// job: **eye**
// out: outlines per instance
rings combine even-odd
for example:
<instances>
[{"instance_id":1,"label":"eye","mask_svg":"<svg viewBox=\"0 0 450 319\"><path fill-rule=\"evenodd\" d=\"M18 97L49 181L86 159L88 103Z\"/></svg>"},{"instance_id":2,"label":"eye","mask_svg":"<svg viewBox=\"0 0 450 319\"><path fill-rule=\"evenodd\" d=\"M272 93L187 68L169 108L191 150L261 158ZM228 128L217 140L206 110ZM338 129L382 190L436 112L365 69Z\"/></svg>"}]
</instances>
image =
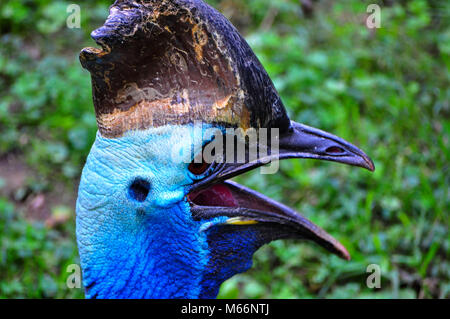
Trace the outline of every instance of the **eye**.
<instances>
[{"instance_id":1,"label":"eye","mask_svg":"<svg viewBox=\"0 0 450 319\"><path fill-rule=\"evenodd\" d=\"M138 178L133 181L133 183L129 186L128 193L130 197L130 198L136 201L140 202L144 202L147 197L150 190L150 183L147 181L143 179Z\"/></svg>"},{"instance_id":2,"label":"eye","mask_svg":"<svg viewBox=\"0 0 450 319\"><path fill-rule=\"evenodd\" d=\"M202 162L200 163L191 162L188 167L188 170L193 174L197 176L202 175L207 171L210 166L211 165L202 160Z\"/></svg>"},{"instance_id":3,"label":"eye","mask_svg":"<svg viewBox=\"0 0 450 319\"><path fill-rule=\"evenodd\" d=\"M202 149L201 154L199 153L192 161L188 166L188 170L190 174L193 179L198 180L205 178L209 175L216 165L215 148L211 149L211 154L205 153L205 149L206 145ZM200 162L198 157L201 155L202 157Z\"/></svg>"},{"instance_id":4,"label":"eye","mask_svg":"<svg viewBox=\"0 0 450 319\"><path fill-rule=\"evenodd\" d=\"M200 179L206 176L206 175L214 165L205 160L204 156L202 156L202 158L201 162L198 162L198 158L196 161L195 159L189 164L188 169L191 175L194 179Z\"/></svg>"}]
</instances>

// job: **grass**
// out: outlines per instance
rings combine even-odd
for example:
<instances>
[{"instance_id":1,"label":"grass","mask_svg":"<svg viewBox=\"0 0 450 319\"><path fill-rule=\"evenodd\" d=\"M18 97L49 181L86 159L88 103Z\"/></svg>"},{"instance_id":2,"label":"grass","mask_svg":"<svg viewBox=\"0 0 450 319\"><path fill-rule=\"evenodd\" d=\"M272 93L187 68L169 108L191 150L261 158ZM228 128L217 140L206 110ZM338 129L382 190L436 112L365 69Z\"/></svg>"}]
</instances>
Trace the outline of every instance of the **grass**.
<instances>
[{"instance_id":1,"label":"grass","mask_svg":"<svg viewBox=\"0 0 450 319\"><path fill-rule=\"evenodd\" d=\"M418 0L399 2L391 6L382 6L381 29L369 30L363 24L367 3L355 0L334 4L329 1L318 1L311 17L305 17L297 1L252 0L247 3L235 0L210 1L228 16L242 31L271 76L293 120L332 132L359 146L371 156L376 166L375 173L331 163L303 160L283 161L277 175L259 175L256 171L240 177L238 181L294 208L332 234L347 247L352 257L349 262L338 259L315 245L290 241L278 241L264 247L254 256L254 266L249 272L235 276L222 286L220 296L230 298L450 298L449 226L450 98L450 31L448 20L450 5L444 2ZM93 44L88 33L103 22L110 1L93 1L82 5L82 29L65 28L65 9L69 2L23 1L0 3L0 160L13 156L26 167L27 173L17 187L0 170L0 297L83 297L82 290L66 288L66 266L78 262L74 233L74 199L81 169L95 135L96 128L93 110L89 74L81 69L76 55L82 47ZM369 289L366 284L370 263L381 267L381 289ZM46 198L41 217L33 213L40 194ZM62 191L66 196L54 196Z\"/></svg>"}]
</instances>

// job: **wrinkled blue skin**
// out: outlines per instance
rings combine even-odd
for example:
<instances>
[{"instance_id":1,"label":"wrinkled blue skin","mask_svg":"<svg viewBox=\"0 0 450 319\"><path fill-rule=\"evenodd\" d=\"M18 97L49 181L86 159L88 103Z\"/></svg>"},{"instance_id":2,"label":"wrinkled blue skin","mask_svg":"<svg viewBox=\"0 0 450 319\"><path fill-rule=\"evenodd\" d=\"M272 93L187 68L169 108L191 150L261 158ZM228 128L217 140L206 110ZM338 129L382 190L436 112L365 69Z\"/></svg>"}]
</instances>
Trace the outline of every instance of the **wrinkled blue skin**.
<instances>
[{"instance_id":1,"label":"wrinkled blue skin","mask_svg":"<svg viewBox=\"0 0 450 319\"><path fill-rule=\"evenodd\" d=\"M189 187L196 180L187 169L192 156L182 148L191 145L195 147L194 153L202 147L201 135L195 136L193 125L180 126L167 126L126 133L123 137L108 139L98 134L83 170L77 203L77 238L83 274L86 298L215 298L222 282L236 273L245 271L251 267L251 259L254 252L260 246L255 232L248 228L218 236L227 217L218 217L208 220L194 221L191 216L190 209L185 197ZM150 191L143 202L137 201L129 192L130 185L137 177L150 182ZM227 260L215 259L208 240L208 235L210 241L223 236L220 243L213 243L227 254ZM173 161L173 154L181 154L185 161Z\"/></svg>"}]
</instances>

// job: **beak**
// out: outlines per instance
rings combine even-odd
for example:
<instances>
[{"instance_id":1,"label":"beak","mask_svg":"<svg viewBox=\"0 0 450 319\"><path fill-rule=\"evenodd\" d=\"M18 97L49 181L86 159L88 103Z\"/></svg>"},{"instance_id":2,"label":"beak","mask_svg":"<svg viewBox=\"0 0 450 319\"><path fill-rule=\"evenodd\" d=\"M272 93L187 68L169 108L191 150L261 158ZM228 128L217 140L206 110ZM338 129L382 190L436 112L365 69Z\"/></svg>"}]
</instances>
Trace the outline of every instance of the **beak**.
<instances>
[{"instance_id":1,"label":"beak","mask_svg":"<svg viewBox=\"0 0 450 319\"><path fill-rule=\"evenodd\" d=\"M372 160L360 149L346 141L336 136L321 130L301 124L295 122L291 122L291 127L289 131L280 137L280 158L308 158L332 161L357 166L368 169L370 171L374 171L375 167Z\"/></svg>"},{"instance_id":2,"label":"beak","mask_svg":"<svg viewBox=\"0 0 450 319\"><path fill-rule=\"evenodd\" d=\"M279 144L278 152L271 151L253 161L247 161L243 163L228 163L218 164L215 172L209 177L193 185L188 197L193 218L197 220L205 220L221 216L229 217L224 224L237 226L248 225L255 227L259 225L269 225L277 230L277 239L284 238L295 238L311 240L333 253L344 259L351 259L345 247L322 229L314 224L298 213L288 207L250 189L236 183L226 180L263 165L273 160L292 158L308 158L332 161L361 167L373 172L375 168L371 159L360 149L346 141L329 133L292 121L290 128L285 132L277 136Z\"/></svg>"}]
</instances>

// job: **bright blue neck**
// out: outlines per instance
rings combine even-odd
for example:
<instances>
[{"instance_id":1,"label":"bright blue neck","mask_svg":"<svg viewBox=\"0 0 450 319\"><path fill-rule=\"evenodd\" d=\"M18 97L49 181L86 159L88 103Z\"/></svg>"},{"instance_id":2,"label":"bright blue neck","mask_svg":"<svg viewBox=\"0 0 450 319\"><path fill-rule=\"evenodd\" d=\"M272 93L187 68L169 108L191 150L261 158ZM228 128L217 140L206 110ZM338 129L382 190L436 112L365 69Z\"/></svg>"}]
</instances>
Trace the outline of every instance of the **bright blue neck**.
<instances>
[{"instance_id":1,"label":"bright blue neck","mask_svg":"<svg viewBox=\"0 0 450 319\"><path fill-rule=\"evenodd\" d=\"M251 230L223 235L218 227L209 227L223 222L225 216L206 221L196 221L192 219L189 206L185 199L187 187L192 181L188 175L185 163L175 163L169 159L171 147L191 133L191 128L172 127L132 133L117 139L106 139L98 135L82 174L77 203L77 237L84 282L87 298L216 298L221 283L229 277L250 267L252 254L257 248L252 239L254 235ZM127 191L131 181L137 177L144 178L152 184L146 201L140 203L132 202ZM201 145L201 141L188 142ZM237 241L242 246L236 247Z\"/></svg>"},{"instance_id":2,"label":"bright blue neck","mask_svg":"<svg viewBox=\"0 0 450 319\"><path fill-rule=\"evenodd\" d=\"M114 219L105 211L105 219L94 226L84 227L84 221L79 219L78 225L80 229L90 229L100 234L89 236L89 242L79 246L83 270L83 281L86 287L86 296L90 298L196 298L200 295L203 266L207 263L205 239L198 235L198 226L194 221L186 220L174 229L156 226L152 220L144 214L132 216L127 214L123 223L107 223ZM167 210L167 215L175 220L183 217L184 205L179 205ZM79 240L83 242L83 231L79 230L78 234Z\"/></svg>"}]
</instances>

